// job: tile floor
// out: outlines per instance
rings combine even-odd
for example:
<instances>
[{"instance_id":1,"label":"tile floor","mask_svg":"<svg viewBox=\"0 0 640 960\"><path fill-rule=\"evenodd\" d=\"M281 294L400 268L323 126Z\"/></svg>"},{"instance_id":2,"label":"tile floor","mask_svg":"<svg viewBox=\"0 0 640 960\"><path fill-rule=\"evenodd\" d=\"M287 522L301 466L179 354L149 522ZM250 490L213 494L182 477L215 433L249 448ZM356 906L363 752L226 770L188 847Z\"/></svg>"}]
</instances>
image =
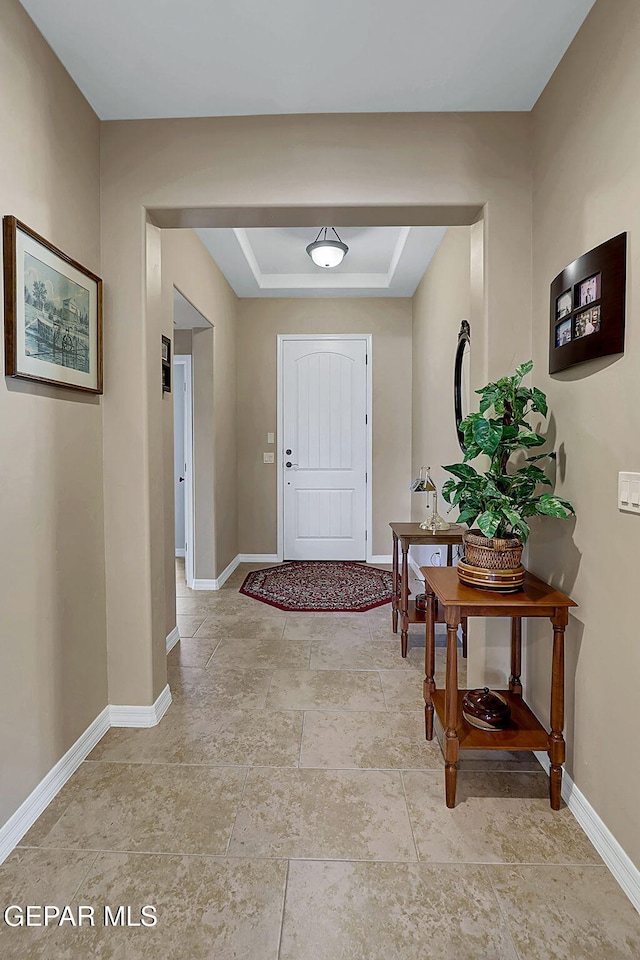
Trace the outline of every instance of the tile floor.
<instances>
[{"instance_id":1,"label":"tile floor","mask_svg":"<svg viewBox=\"0 0 640 960\"><path fill-rule=\"evenodd\" d=\"M215 594L188 592L179 569L177 589L181 641L167 658L174 703L160 725L150 730L117 729L109 732L0 869L0 898L4 904L131 905L133 921L144 903L157 906L157 927L10 928L0 923L1 958L214 960L459 960L620 960L640 957L640 920L567 809L553 814L548 807L546 778L529 755L473 756L462 761L456 809L444 806L442 760L438 744L424 741L422 689L423 635L413 627L408 660L402 661L387 607L354 615L293 615L258 603L236 592L249 568L246 564ZM439 682L443 680L443 649L438 650Z\"/></svg>"}]
</instances>

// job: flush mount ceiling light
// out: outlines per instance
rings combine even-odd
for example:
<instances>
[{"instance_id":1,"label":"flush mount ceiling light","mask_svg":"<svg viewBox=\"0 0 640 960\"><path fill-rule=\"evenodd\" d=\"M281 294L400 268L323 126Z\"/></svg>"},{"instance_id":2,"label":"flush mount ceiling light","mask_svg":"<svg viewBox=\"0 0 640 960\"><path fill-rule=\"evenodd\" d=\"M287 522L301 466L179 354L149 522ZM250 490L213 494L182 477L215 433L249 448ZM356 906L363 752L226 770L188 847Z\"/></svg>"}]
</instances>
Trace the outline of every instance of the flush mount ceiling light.
<instances>
[{"instance_id":1,"label":"flush mount ceiling light","mask_svg":"<svg viewBox=\"0 0 640 960\"><path fill-rule=\"evenodd\" d=\"M348 252L348 246L340 240L339 236L335 228L331 228L337 239L327 239L328 227L322 227L314 241L306 247L306 251L316 265L325 268L330 268L338 266Z\"/></svg>"}]
</instances>

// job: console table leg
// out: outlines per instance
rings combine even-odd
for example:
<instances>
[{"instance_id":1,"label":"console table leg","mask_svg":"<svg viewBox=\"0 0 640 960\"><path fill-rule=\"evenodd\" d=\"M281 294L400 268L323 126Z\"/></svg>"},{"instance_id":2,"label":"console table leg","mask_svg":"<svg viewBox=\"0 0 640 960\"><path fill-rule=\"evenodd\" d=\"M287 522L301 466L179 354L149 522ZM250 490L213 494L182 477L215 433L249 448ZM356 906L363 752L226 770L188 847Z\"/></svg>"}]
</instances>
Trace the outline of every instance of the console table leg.
<instances>
[{"instance_id":1,"label":"console table leg","mask_svg":"<svg viewBox=\"0 0 640 960\"><path fill-rule=\"evenodd\" d=\"M550 774L550 804L552 809L559 810L561 803L561 793L563 769L562 765L565 760L565 743L563 735L564 721L564 637L566 624L568 620L568 613L566 609L557 612L552 621L554 630L552 669L551 704L550 716L551 724L548 753L551 765Z\"/></svg>"},{"instance_id":2,"label":"console table leg","mask_svg":"<svg viewBox=\"0 0 640 960\"><path fill-rule=\"evenodd\" d=\"M398 621L399 595L399 586L398 581L399 577L398 560L398 538L394 531L393 536L392 571L392 628L394 633L397 633Z\"/></svg>"},{"instance_id":3,"label":"console table leg","mask_svg":"<svg viewBox=\"0 0 640 960\"><path fill-rule=\"evenodd\" d=\"M461 617L462 639L462 654L464 659L467 659L468 647L468 636L467 632L468 628L468 624L467 617Z\"/></svg>"},{"instance_id":4,"label":"console table leg","mask_svg":"<svg viewBox=\"0 0 640 960\"><path fill-rule=\"evenodd\" d=\"M452 619L447 619L447 659L445 705L445 786L446 804L448 808L453 808L455 804L457 773L457 763L459 755L458 722L458 682L457 659L457 631L460 618L457 610L453 609L448 613L453 614Z\"/></svg>"},{"instance_id":5,"label":"console table leg","mask_svg":"<svg viewBox=\"0 0 640 960\"><path fill-rule=\"evenodd\" d=\"M425 648L425 674L424 689L425 711L425 734L428 741L433 740L433 728L434 708L432 700L432 694L435 689L434 675L435 671L435 610L436 600L435 595L429 586L425 582L427 602Z\"/></svg>"},{"instance_id":6,"label":"console table leg","mask_svg":"<svg viewBox=\"0 0 640 960\"><path fill-rule=\"evenodd\" d=\"M522 695L521 673L522 643L521 629L522 621L520 617L513 617L511 628L511 675L509 681L509 691L516 694Z\"/></svg>"},{"instance_id":7,"label":"console table leg","mask_svg":"<svg viewBox=\"0 0 640 960\"><path fill-rule=\"evenodd\" d=\"M401 653L403 658L407 658L408 638L408 596L409 592L408 581L408 555L409 545L401 539L402 551L401 595Z\"/></svg>"}]
</instances>

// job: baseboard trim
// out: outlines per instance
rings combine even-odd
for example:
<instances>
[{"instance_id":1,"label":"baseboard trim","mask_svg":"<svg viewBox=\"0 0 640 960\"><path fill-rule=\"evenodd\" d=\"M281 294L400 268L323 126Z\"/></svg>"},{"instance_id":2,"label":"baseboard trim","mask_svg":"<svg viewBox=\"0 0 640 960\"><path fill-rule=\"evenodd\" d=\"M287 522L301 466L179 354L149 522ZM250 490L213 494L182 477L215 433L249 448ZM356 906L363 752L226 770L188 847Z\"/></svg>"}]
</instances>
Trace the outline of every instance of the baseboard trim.
<instances>
[{"instance_id":1,"label":"baseboard trim","mask_svg":"<svg viewBox=\"0 0 640 960\"><path fill-rule=\"evenodd\" d=\"M109 705L109 711L110 725L114 727L134 727L145 728L152 727L158 724L166 712L172 701L170 689L167 684L155 702L151 706Z\"/></svg>"},{"instance_id":2,"label":"baseboard trim","mask_svg":"<svg viewBox=\"0 0 640 960\"><path fill-rule=\"evenodd\" d=\"M238 553L234 558L214 581L216 585L214 589L220 589L228 579L235 571L239 565L241 561L240 555Z\"/></svg>"},{"instance_id":3,"label":"baseboard trim","mask_svg":"<svg viewBox=\"0 0 640 960\"><path fill-rule=\"evenodd\" d=\"M0 865L5 860L90 753L111 727L151 727L159 723L173 701L168 683L152 706L133 706L107 705L72 746L45 776L4 825L0 829Z\"/></svg>"},{"instance_id":4,"label":"baseboard trim","mask_svg":"<svg viewBox=\"0 0 640 960\"><path fill-rule=\"evenodd\" d=\"M372 555L369 562L373 564L390 564L393 562L393 558L391 554L389 555Z\"/></svg>"},{"instance_id":5,"label":"baseboard trim","mask_svg":"<svg viewBox=\"0 0 640 960\"><path fill-rule=\"evenodd\" d=\"M88 755L110 727L110 709L107 705L73 745L46 775L5 824L0 829L0 864L4 861Z\"/></svg>"},{"instance_id":6,"label":"baseboard trim","mask_svg":"<svg viewBox=\"0 0 640 960\"><path fill-rule=\"evenodd\" d=\"M166 649L167 655L175 645L180 641L180 637L177 625L170 633L166 638Z\"/></svg>"},{"instance_id":7,"label":"baseboard trim","mask_svg":"<svg viewBox=\"0 0 640 960\"><path fill-rule=\"evenodd\" d=\"M194 579L191 589L206 591L212 591L219 590L242 562L241 555L237 555L227 566L222 572L218 578L212 579Z\"/></svg>"},{"instance_id":8,"label":"baseboard trim","mask_svg":"<svg viewBox=\"0 0 640 960\"><path fill-rule=\"evenodd\" d=\"M218 589L218 580L214 579L194 579L193 583L190 589L204 591L210 591Z\"/></svg>"},{"instance_id":9,"label":"baseboard trim","mask_svg":"<svg viewBox=\"0 0 640 960\"><path fill-rule=\"evenodd\" d=\"M239 562L246 563L275 563L279 562L278 554L239 554Z\"/></svg>"},{"instance_id":10,"label":"baseboard trim","mask_svg":"<svg viewBox=\"0 0 640 960\"><path fill-rule=\"evenodd\" d=\"M640 871L627 854L584 795L565 771L563 775L562 788L562 797L612 874L637 911L640 912ZM547 753L536 751L535 756L548 774L550 763Z\"/></svg>"}]
</instances>

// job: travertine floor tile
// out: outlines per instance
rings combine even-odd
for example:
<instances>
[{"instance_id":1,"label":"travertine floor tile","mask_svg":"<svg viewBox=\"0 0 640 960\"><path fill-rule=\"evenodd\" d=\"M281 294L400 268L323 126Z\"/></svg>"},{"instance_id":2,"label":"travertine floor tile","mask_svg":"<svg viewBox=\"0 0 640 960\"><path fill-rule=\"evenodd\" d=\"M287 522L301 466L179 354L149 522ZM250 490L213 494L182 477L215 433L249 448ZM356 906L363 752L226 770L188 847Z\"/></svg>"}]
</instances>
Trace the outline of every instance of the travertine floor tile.
<instances>
[{"instance_id":1,"label":"travertine floor tile","mask_svg":"<svg viewBox=\"0 0 640 960\"><path fill-rule=\"evenodd\" d=\"M422 663L417 665L411 660L401 658L400 640L374 642L369 639L335 636L331 638L313 640L310 665L312 669L345 670L400 670L423 669Z\"/></svg>"},{"instance_id":2,"label":"travertine floor tile","mask_svg":"<svg viewBox=\"0 0 640 960\"><path fill-rule=\"evenodd\" d=\"M422 960L433 958L440 960L518 960L506 924L500 916L495 898L482 867L472 866L381 863L346 863L298 861L290 864L280 958L284 960Z\"/></svg>"},{"instance_id":3,"label":"travertine floor tile","mask_svg":"<svg viewBox=\"0 0 640 960\"><path fill-rule=\"evenodd\" d=\"M287 612L259 601L235 591L225 591L221 590L214 592L198 592L187 598L177 598L177 613L210 616L232 616L241 615L253 619L278 618L284 620L287 616Z\"/></svg>"},{"instance_id":4,"label":"travertine floor tile","mask_svg":"<svg viewBox=\"0 0 640 960\"><path fill-rule=\"evenodd\" d=\"M84 956L124 957L128 960L149 960L162 957L168 960L237 960L277 960L287 864L283 861L216 860L202 857L132 856L101 854L79 892L86 902L141 905L149 902L157 907L158 925L144 930L96 930L102 948Z\"/></svg>"},{"instance_id":5,"label":"travertine floor tile","mask_svg":"<svg viewBox=\"0 0 640 960\"><path fill-rule=\"evenodd\" d=\"M220 860L204 857L186 857L155 855L90 854L95 863L80 888L73 905L80 903L94 907L95 926L75 929L67 925L46 930L28 929L8 932L19 937L6 937L11 951L2 954L8 960L86 960L92 958L119 960L150 960L161 957L165 960L264 960L277 960L287 866L285 861ZM132 922L140 921L142 907L149 903L156 908L157 923L155 927L104 926L104 908L107 904L115 914L121 904L130 906Z\"/></svg>"},{"instance_id":6,"label":"travertine floor tile","mask_svg":"<svg viewBox=\"0 0 640 960\"><path fill-rule=\"evenodd\" d=\"M189 638L184 638L175 645L167 656L167 666L168 670L184 667L194 667L201 668L205 666L219 643L219 640L196 640Z\"/></svg>"},{"instance_id":7,"label":"travertine floor tile","mask_svg":"<svg viewBox=\"0 0 640 960\"><path fill-rule=\"evenodd\" d=\"M527 863L600 863L600 859L568 808L553 812L549 805L547 776L543 773L485 773L459 771L455 809L449 810L445 804L443 771L433 772L408 772L403 775L409 808L420 859L426 861Z\"/></svg>"},{"instance_id":8,"label":"travertine floor tile","mask_svg":"<svg viewBox=\"0 0 640 960\"><path fill-rule=\"evenodd\" d=\"M224 855L242 793L246 770L239 768L143 764L96 763L88 762L83 764L58 796L64 811L57 822L41 840L41 846L81 849L170 852Z\"/></svg>"},{"instance_id":9,"label":"travertine floor tile","mask_svg":"<svg viewBox=\"0 0 640 960\"><path fill-rule=\"evenodd\" d=\"M209 615L199 627L195 633L195 637L224 638L247 638L282 639L286 618L269 617L255 618L246 616L241 613L229 614Z\"/></svg>"},{"instance_id":10,"label":"travertine floor tile","mask_svg":"<svg viewBox=\"0 0 640 960\"><path fill-rule=\"evenodd\" d=\"M341 710L374 710L385 711L386 707L379 676L376 672L283 669L274 670L267 699L267 706L274 709L295 710L311 710L325 708L333 708Z\"/></svg>"},{"instance_id":11,"label":"travertine floor tile","mask_svg":"<svg viewBox=\"0 0 640 960\"><path fill-rule=\"evenodd\" d=\"M405 711L414 710L417 717L424 714L423 682L424 678L424 671L410 671L397 669L399 670L384 670L380 672L381 681L387 707L389 711L400 710Z\"/></svg>"},{"instance_id":12,"label":"travertine floor tile","mask_svg":"<svg viewBox=\"0 0 640 960\"><path fill-rule=\"evenodd\" d=\"M407 659L410 665L415 668L415 673L408 677L405 670L391 670L380 672L387 705L390 710L397 709L414 709L424 711L423 682L425 673L424 662L424 650L409 648ZM444 689L445 681L446 659L445 651L436 648L436 663L435 680L437 688ZM458 684L461 689L467 686L467 668L466 661L460 655L458 661Z\"/></svg>"},{"instance_id":13,"label":"travertine floor tile","mask_svg":"<svg viewBox=\"0 0 640 960\"><path fill-rule=\"evenodd\" d=\"M389 860L414 862L416 855L399 772L333 771L252 768L249 772L243 800L235 825L229 851L230 856Z\"/></svg>"},{"instance_id":14,"label":"travertine floor tile","mask_svg":"<svg viewBox=\"0 0 640 960\"><path fill-rule=\"evenodd\" d=\"M72 903L77 890L97 857L94 852L16 849L0 867L0 955L6 960L30 960L34 957L57 957L56 952L48 947L51 942L47 929L41 926L15 927L11 925L17 921L18 913L10 910L5 921L5 909L14 904L23 910L27 905L54 906L61 910L68 904Z\"/></svg>"},{"instance_id":15,"label":"travertine floor tile","mask_svg":"<svg viewBox=\"0 0 640 960\"><path fill-rule=\"evenodd\" d=\"M301 767L389 769L441 769L443 761L442 754L436 742L427 742L424 737L424 724L420 715L361 712L348 713L308 712L305 717L301 762Z\"/></svg>"},{"instance_id":16,"label":"travertine floor tile","mask_svg":"<svg viewBox=\"0 0 640 960\"><path fill-rule=\"evenodd\" d=\"M298 668L308 668L311 649L311 641L298 641L260 637L262 638L223 639L216 650L208 668L213 669L233 667L244 668L274 669L279 667Z\"/></svg>"},{"instance_id":17,"label":"travertine floor tile","mask_svg":"<svg viewBox=\"0 0 640 960\"><path fill-rule=\"evenodd\" d=\"M520 960L636 960L640 955L640 918L606 867L556 866L495 866L487 869L503 913L507 918Z\"/></svg>"},{"instance_id":18,"label":"travertine floor tile","mask_svg":"<svg viewBox=\"0 0 640 960\"><path fill-rule=\"evenodd\" d=\"M181 638L188 638L193 637L196 632L204 622L204 615L192 616L185 616L177 615L177 626Z\"/></svg>"},{"instance_id":19,"label":"travertine floor tile","mask_svg":"<svg viewBox=\"0 0 640 960\"><path fill-rule=\"evenodd\" d=\"M363 613L349 616L329 615L331 616L296 614L289 614L287 618L284 633L285 639L335 639L339 641L347 641L351 639L360 638L368 641L371 637L369 622L367 616Z\"/></svg>"},{"instance_id":20,"label":"travertine floor tile","mask_svg":"<svg viewBox=\"0 0 640 960\"><path fill-rule=\"evenodd\" d=\"M208 704L191 703L187 705L174 705L171 723L146 730L124 729L112 729L91 754L90 760L168 764L201 764L220 767L250 764L270 766L289 766L298 764L302 730L302 713L252 709L237 710L217 709Z\"/></svg>"},{"instance_id":21,"label":"travertine floor tile","mask_svg":"<svg viewBox=\"0 0 640 960\"><path fill-rule=\"evenodd\" d=\"M219 709L235 709L264 708L272 674L272 669L251 669L217 664L214 666L210 664L206 669L181 668L169 668L168 673L168 680L175 704L192 704L196 707L208 706Z\"/></svg>"}]
</instances>

